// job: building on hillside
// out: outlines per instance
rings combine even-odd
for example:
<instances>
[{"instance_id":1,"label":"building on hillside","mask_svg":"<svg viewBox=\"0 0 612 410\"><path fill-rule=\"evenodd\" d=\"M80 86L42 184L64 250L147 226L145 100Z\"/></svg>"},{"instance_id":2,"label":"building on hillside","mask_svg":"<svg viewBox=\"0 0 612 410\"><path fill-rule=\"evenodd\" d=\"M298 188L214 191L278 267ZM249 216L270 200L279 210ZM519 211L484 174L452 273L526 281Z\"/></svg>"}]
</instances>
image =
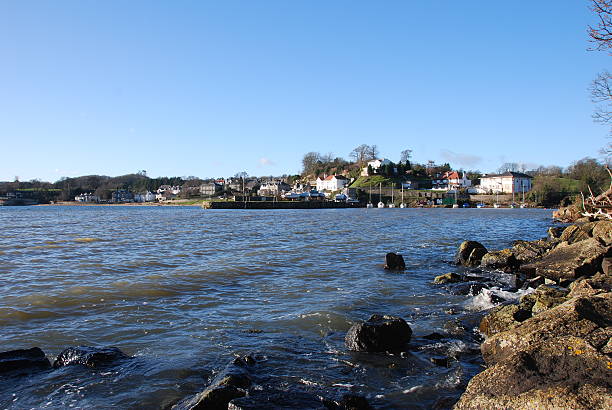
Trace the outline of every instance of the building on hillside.
<instances>
[{"instance_id":1,"label":"building on hillside","mask_svg":"<svg viewBox=\"0 0 612 410\"><path fill-rule=\"evenodd\" d=\"M95 203L99 202L99 197L95 195L92 193L84 193L79 195L75 196L75 201L85 203Z\"/></svg>"},{"instance_id":2,"label":"building on hillside","mask_svg":"<svg viewBox=\"0 0 612 410\"><path fill-rule=\"evenodd\" d=\"M317 191L335 191L340 190L347 186L349 181L346 177L339 175L331 175L323 178L319 177L316 182L316 187Z\"/></svg>"},{"instance_id":3,"label":"building on hillside","mask_svg":"<svg viewBox=\"0 0 612 410\"><path fill-rule=\"evenodd\" d=\"M461 175L456 171L448 171L438 175L432 179L432 189L441 190L453 190L458 189L467 188L471 186L471 182L466 176L465 171Z\"/></svg>"},{"instance_id":4,"label":"building on hillside","mask_svg":"<svg viewBox=\"0 0 612 410\"><path fill-rule=\"evenodd\" d=\"M523 173L509 171L502 174L491 174L482 176L480 180L480 191L490 193L516 193L527 192L531 190L533 177Z\"/></svg>"},{"instance_id":5,"label":"building on hillside","mask_svg":"<svg viewBox=\"0 0 612 410\"><path fill-rule=\"evenodd\" d=\"M111 202L116 203L123 203L134 202L134 197L133 193L125 189L118 189L120 190L113 191L111 195Z\"/></svg>"},{"instance_id":6,"label":"building on hillside","mask_svg":"<svg viewBox=\"0 0 612 410\"><path fill-rule=\"evenodd\" d=\"M262 196L278 196L285 192L291 191L291 186L284 182L280 181L268 181L261 184L257 192L257 195Z\"/></svg>"},{"instance_id":7,"label":"building on hillside","mask_svg":"<svg viewBox=\"0 0 612 410\"><path fill-rule=\"evenodd\" d=\"M217 183L218 182L211 182L209 183L205 183L201 185L200 184L199 190L201 195L206 196L213 196L222 191L223 187L222 185Z\"/></svg>"},{"instance_id":8,"label":"building on hillside","mask_svg":"<svg viewBox=\"0 0 612 410\"><path fill-rule=\"evenodd\" d=\"M376 159L368 162L361 172L361 176L369 176L369 168L371 168L374 173L377 173L380 167L384 165L389 165L393 163L389 160L384 158L380 159Z\"/></svg>"}]
</instances>

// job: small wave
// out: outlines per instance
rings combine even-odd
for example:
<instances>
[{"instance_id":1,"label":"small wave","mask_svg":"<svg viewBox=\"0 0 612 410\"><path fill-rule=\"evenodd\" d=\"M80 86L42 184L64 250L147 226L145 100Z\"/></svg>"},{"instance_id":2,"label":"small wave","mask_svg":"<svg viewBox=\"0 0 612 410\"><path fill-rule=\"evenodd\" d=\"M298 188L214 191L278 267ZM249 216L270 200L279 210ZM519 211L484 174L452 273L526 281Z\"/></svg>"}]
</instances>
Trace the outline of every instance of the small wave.
<instances>
[{"instance_id":1,"label":"small wave","mask_svg":"<svg viewBox=\"0 0 612 410\"><path fill-rule=\"evenodd\" d=\"M74 242L81 243L89 243L93 242L102 241L102 239L98 238L88 237L84 237L82 238L76 238L75 237Z\"/></svg>"},{"instance_id":2,"label":"small wave","mask_svg":"<svg viewBox=\"0 0 612 410\"><path fill-rule=\"evenodd\" d=\"M505 291L495 287L488 289L483 289L466 304L466 309L473 311L481 311L490 309L500 304L493 301L494 300L493 296L496 296L506 301L517 300L522 296L533 292L534 290L530 288L525 290L520 290L516 292Z\"/></svg>"}]
</instances>

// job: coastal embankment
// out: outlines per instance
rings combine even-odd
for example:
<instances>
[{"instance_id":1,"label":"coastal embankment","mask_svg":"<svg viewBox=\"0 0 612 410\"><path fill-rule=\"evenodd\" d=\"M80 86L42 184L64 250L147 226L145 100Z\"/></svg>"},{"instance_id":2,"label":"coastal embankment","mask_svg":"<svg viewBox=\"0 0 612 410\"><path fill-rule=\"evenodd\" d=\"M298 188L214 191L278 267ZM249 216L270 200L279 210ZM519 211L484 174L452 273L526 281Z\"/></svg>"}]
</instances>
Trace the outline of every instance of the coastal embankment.
<instances>
[{"instance_id":1,"label":"coastal embankment","mask_svg":"<svg viewBox=\"0 0 612 410\"><path fill-rule=\"evenodd\" d=\"M205 209L331 209L354 208L364 208L366 204L362 203L333 202L331 201L246 201L242 202L236 201L204 201L201 206Z\"/></svg>"},{"instance_id":2,"label":"coastal embankment","mask_svg":"<svg viewBox=\"0 0 612 410\"><path fill-rule=\"evenodd\" d=\"M477 266L496 271L501 275L512 275L519 286L526 292L519 300L504 303L494 308L480 321L479 330L485 338L481 346L481 352L487 368L472 378L454 409L492 408L585 409L612 408L612 257L612 224L611 220L589 221L583 219L579 222L565 227L550 228L548 239L533 241L516 241L513 247L491 252L478 242L467 241L462 244L457 254L457 263L467 266ZM438 277L439 281L462 281L460 276Z\"/></svg>"}]
</instances>

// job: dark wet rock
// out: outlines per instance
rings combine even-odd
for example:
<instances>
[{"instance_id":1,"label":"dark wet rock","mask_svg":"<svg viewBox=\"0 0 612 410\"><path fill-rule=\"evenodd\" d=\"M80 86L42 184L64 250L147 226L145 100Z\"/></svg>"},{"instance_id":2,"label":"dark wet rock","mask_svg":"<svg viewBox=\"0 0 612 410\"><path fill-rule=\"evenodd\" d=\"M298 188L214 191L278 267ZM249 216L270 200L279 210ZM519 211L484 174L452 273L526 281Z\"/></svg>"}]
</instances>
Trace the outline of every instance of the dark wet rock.
<instances>
[{"instance_id":1,"label":"dark wet rock","mask_svg":"<svg viewBox=\"0 0 612 410\"><path fill-rule=\"evenodd\" d=\"M435 332L432 333L424 336L423 337L424 339L431 340L441 340L445 338L446 337L442 334Z\"/></svg>"},{"instance_id":2,"label":"dark wet rock","mask_svg":"<svg viewBox=\"0 0 612 410\"><path fill-rule=\"evenodd\" d=\"M386 254L385 259L385 264L384 268L390 270L405 270L406 267L403 256L392 252Z\"/></svg>"},{"instance_id":3,"label":"dark wet rock","mask_svg":"<svg viewBox=\"0 0 612 410\"><path fill-rule=\"evenodd\" d=\"M51 368L51 364L41 349L37 347L27 349L22 349L3 352L0 352L0 374L9 373L23 374L39 370L47 370Z\"/></svg>"},{"instance_id":4,"label":"dark wet rock","mask_svg":"<svg viewBox=\"0 0 612 410\"><path fill-rule=\"evenodd\" d=\"M550 227L547 231L548 238L551 239L559 239L562 233L565 228L563 227Z\"/></svg>"},{"instance_id":5,"label":"dark wet rock","mask_svg":"<svg viewBox=\"0 0 612 410\"><path fill-rule=\"evenodd\" d=\"M251 390L247 395L233 399L226 404L223 408L229 410L243 410L292 409L309 409L326 410L327 407L319 396L299 391L286 391L275 389L265 389L261 390ZM208 406L201 409L213 408Z\"/></svg>"},{"instance_id":6,"label":"dark wet rock","mask_svg":"<svg viewBox=\"0 0 612 410\"><path fill-rule=\"evenodd\" d=\"M459 247L454 260L456 265L471 266L478 266L483 256L487 253L487 249L483 245L478 242L474 241L463 241Z\"/></svg>"},{"instance_id":7,"label":"dark wet rock","mask_svg":"<svg viewBox=\"0 0 612 410\"><path fill-rule=\"evenodd\" d=\"M601 245L595 238L591 238L571 244L561 244L533 263L521 266L521 271L531 276L541 276L548 279L556 281L565 280L572 280L584 276L590 276L596 273L599 269L604 258L611 249Z\"/></svg>"},{"instance_id":8,"label":"dark wet rock","mask_svg":"<svg viewBox=\"0 0 612 410\"><path fill-rule=\"evenodd\" d=\"M372 408L366 398L362 396L354 394L345 394L340 401L335 402L336 407L330 407L331 409L344 410L371 410Z\"/></svg>"},{"instance_id":9,"label":"dark wet rock","mask_svg":"<svg viewBox=\"0 0 612 410\"><path fill-rule=\"evenodd\" d=\"M252 366L256 364L256 360L254 359L252 355L247 355L243 356L240 356L236 357L232 363L234 366L243 367L247 367Z\"/></svg>"},{"instance_id":10,"label":"dark wet rock","mask_svg":"<svg viewBox=\"0 0 612 410\"><path fill-rule=\"evenodd\" d=\"M434 410L446 410L451 409L456 402L457 402L457 397L446 396L445 397L441 397L436 400L431 409Z\"/></svg>"},{"instance_id":11,"label":"dark wet rock","mask_svg":"<svg viewBox=\"0 0 612 410\"><path fill-rule=\"evenodd\" d=\"M568 297L569 290L557 286L545 285L541 285L530 295L534 303L533 304L531 310L534 315L558 305L568 300L567 295Z\"/></svg>"},{"instance_id":12,"label":"dark wet rock","mask_svg":"<svg viewBox=\"0 0 612 410\"><path fill-rule=\"evenodd\" d=\"M464 279L463 278L462 276L456 273L452 272L444 274L435 277L434 282L436 284L440 284L453 283L460 282Z\"/></svg>"},{"instance_id":13,"label":"dark wet rock","mask_svg":"<svg viewBox=\"0 0 612 410\"><path fill-rule=\"evenodd\" d=\"M492 408L510 408L514 409L531 408L551 408L577 409L612 408L612 393L609 376L610 359L585 340L574 336L560 336L542 340L511 355L491 366L471 380L455 409Z\"/></svg>"},{"instance_id":14,"label":"dark wet rock","mask_svg":"<svg viewBox=\"0 0 612 410\"><path fill-rule=\"evenodd\" d=\"M451 294L456 295L476 295L483 289L487 289L488 287L487 283L475 282L465 282L461 283L458 283L451 286L449 290Z\"/></svg>"},{"instance_id":15,"label":"dark wet rock","mask_svg":"<svg viewBox=\"0 0 612 410\"><path fill-rule=\"evenodd\" d=\"M372 315L368 321L355 324L349 329L345 338L345 343L348 349L353 351L374 352L381 352L403 348L410 340L413 332L404 319L386 315Z\"/></svg>"},{"instance_id":16,"label":"dark wet rock","mask_svg":"<svg viewBox=\"0 0 612 410\"><path fill-rule=\"evenodd\" d=\"M444 331L445 331L449 334L455 336L460 336L464 335L467 331L466 327L460 320L456 319L452 319L445 322L443 326Z\"/></svg>"},{"instance_id":17,"label":"dark wet rock","mask_svg":"<svg viewBox=\"0 0 612 410\"><path fill-rule=\"evenodd\" d=\"M433 357L429 359L434 365L442 367L450 367L451 362L451 358L447 357Z\"/></svg>"},{"instance_id":18,"label":"dark wet rock","mask_svg":"<svg viewBox=\"0 0 612 410\"><path fill-rule=\"evenodd\" d=\"M228 404L233 400L247 395L248 388L252 385L252 380L249 374L243 367L248 365L246 360L242 358L237 358L219 374L207 388L202 392L184 400L172 407L173 410L198 410L211 409L215 410L219 409L228 409Z\"/></svg>"},{"instance_id":19,"label":"dark wet rock","mask_svg":"<svg viewBox=\"0 0 612 410\"><path fill-rule=\"evenodd\" d=\"M601 243L606 246L612 245L612 221L607 221L603 220L605 221L600 221L596 222L593 228L591 233L592 237L596 239Z\"/></svg>"},{"instance_id":20,"label":"dark wet rock","mask_svg":"<svg viewBox=\"0 0 612 410\"><path fill-rule=\"evenodd\" d=\"M575 298L542 312L506 331L497 333L485 340L481 346L483 358L489 364L493 364L505 359L515 353L526 350L531 346L553 337L572 336L589 340L598 329L612 326L612 292L588 297Z\"/></svg>"},{"instance_id":21,"label":"dark wet rock","mask_svg":"<svg viewBox=\"0 0 612 410\"><path fill-rule=\"evenodd\" d=\"M498 269L506 271L512 271L519 267L519 263L511 249L502 249L504 250L489 252L482 257L481 266L490 269Z\"/></svg>"},{"instance_id":22,"label":"dark wet rock","mask_svg":"<svg viewBox=\"0 0 612 410\"><path fill-rule=\"evenodd\" d=\"M53 365L54 368L71 365L83 365L88 367L95 368L112 365L116 363L117 361L129 358L130 357L115 347L103 347L81 346L67 348L61 352L56 359Z\"/></svg>"}]
</instances>

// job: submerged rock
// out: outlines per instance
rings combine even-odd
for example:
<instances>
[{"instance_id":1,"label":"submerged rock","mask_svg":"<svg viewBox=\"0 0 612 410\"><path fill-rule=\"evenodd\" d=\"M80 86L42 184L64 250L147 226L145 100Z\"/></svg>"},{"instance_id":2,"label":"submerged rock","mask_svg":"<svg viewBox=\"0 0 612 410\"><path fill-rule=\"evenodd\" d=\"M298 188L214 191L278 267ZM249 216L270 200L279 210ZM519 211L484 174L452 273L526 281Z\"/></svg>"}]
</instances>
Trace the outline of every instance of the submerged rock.
<instances>
[{"instance_id":1,"label":"submerged rock","mask_svg":"<svg viewBox=\"0 0 612 410\"><path fill-rule=\"evenodd\" d=\"M254 390L250 392L245 396L233 399L228 403L225 409L230 410L247 410L282 409L301 409L328 410L320 397L315 395L298 391L286 391L274 389L264 389L262 390Z\"/></svg>"},{"instance_id":2,"label":"submerged rock","mask_svg":"<svg viewBox=\"0 0 612 410\"><path fill-rule=\"evenodd\" d=\"M483 256L487 253L487 249L480 243L475 241L463 241L459 247L454 260L457 265L470 266L478 266Z\"/></svg>"},{"instance_id":3,"label":"submerged rock","mask_svg":"<svg viewBox=\"0 0 612 410\"><path fill-rule=\"evenodd\" d=\"M440 284L453 283L460 282L463 280L462 276L456 273L452 272L437 276L433 279L435 284Z\"/></svg>"},{"instance_id":4,"label":"submerged rock","mask_svg":"<svg viewBox=\"0 0 612 410\"><path fill-rule=\"evenodd\" d=\"M521 266L521 271L531 276L539 276L556 281L567 280L573 280L581 276L590 276L596 273L599 269L604 258L611 249L601 245L595 238L590 238L579 242L571 244L561 244L533 263Z\"/></svg>"},{"instance_id":5,"label":"submerged rock","mask_svg":"<svg viewBox=\"0 0 612 410\"><path fill-rule=\"evenodd\" d=\"M7 373L13 373L20 374L27 373L38 370L47 370L51 368L51 364L41 349L37 347L27 349L22 349L3 352L0 352L0 374Z\"/></svg>"},{"instance_id":6,"label":"submerged rock","mask_svg":"<svg viewBox=\"0 0 612 410\"><path fill-rule=\"evenodd\" d=\"M71 347L64 350L58 356L53 365L54 368L71 365L84 365L88 367L95 368L114 364L116 361L129 358L130 357L115 347L101 347L79 346L77 347Z\"/></svg>"},{"instance_id":7,"label":"submerged rock","mask_svg":"<svg viewBox=\"0 0 612 410\"><path fill-rule=\"evenodd\" d=\"M402 255L391 252L386 254L385 259L385 264L384 268L390 270L405 270L406 266Z\"/></svg>"},{"instance_id":8,"label":"submerged rock","mask_svg":"<svg viewBox=\"0 0 612 410\"><path fill-rule=\"evenodd\" d=\"M349 329L345 338L345 343L348 349L353 351L374 352L382 352L390 350L400 349L406 345L410 340L412 335L412 331L410 327L403 318L385 315L372 315L368 321L355 324Z\"/></svg>"}]
</instances>

